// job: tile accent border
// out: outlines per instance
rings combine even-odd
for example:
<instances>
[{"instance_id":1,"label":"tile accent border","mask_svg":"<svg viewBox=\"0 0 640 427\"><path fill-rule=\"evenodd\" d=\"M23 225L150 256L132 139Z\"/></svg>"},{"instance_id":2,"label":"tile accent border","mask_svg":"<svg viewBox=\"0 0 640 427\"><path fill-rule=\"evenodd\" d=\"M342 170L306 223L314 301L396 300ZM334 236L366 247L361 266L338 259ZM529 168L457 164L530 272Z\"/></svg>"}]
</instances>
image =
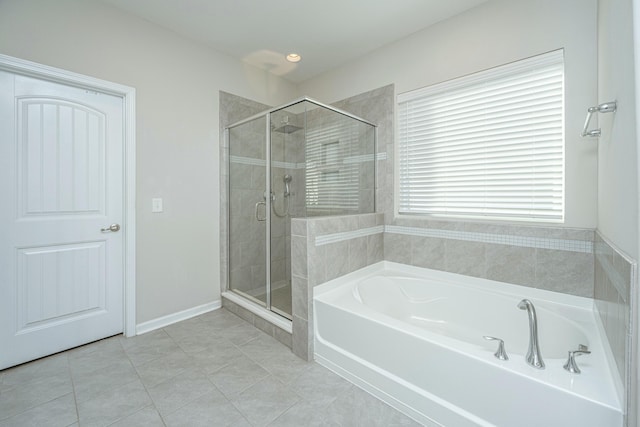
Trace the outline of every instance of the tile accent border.
<instances>
[{"instance_id":1,"label":"tile accent border","mask_svg":"<svg viewBox=\"0 0 640 427\"><path fill-rule=\"evenodd\" d=\"M266 166L266 159L261 159L232 155L230 155L229 158L231 163L248 165L257 166ZM306 165L305 163L285 162L277 161L273 161L272 164L274 167L288 169L305 169Z\"/></svg>"},{"instance_id":2,"label":"tile accent border","mask_svg":"<svg viewBox=\"0 0 640 427\"><path fill-rule=\"evenodd\" d=\"M259 166L266 166L266 160L264 159L255 158L232 155L230 155L229 159L231 163L248 165ZM272 164L274 167L286 169L300 169L302 170L306 168L306 163L287 162L277 161L273 161ZM347 164L360 163L373 160L373 154L363 155L346 157L343 162ZM376 158L378 160L386 160L387 156L386 153L377 153Z\"/></svg>"},{"instance_id":3,"label":"tile accent border","mask_svg":"<svg viewBox=\"0 0 640 427\"><path fill-rule=\"evenodd\" d=\"M320 236L315 236L315 246L320 246L328 244L333 243L350 240L356 238L369 236L377 234L382 234L385 230L383 224L378 226L372 227L351 231L328 234Z\"/></svg>"},{"instance_id":4,"label":"tile accent border","mask_svg":"<svg viewBox=\"0 0 640 427\"><path fill-rule=\"evenodd\" d=\"M350 231L327 234L315 237L315 246L319 246L382 233L398 234L412 236L429 237L456 240L524 247L543 249L559 250L571 252L594 254L594 245L592 241L566 239L531 237L519 236L506 234L484 233L426 228L391 225L379 226Z\"/></svg>"},{"instance_id":5,"label":"tile accent border","mask_svg":"<svg viewBox=\"0 0 640 427\"><path fill-rule=\"evenodd\" d=\"M391 225L387 225L383 228L385 233L399 234L413 236L430 237L457 240L525 247L543 249L561 250L565 251L587 253L593 253L593 242L589 241L562 239L517 236L505 234L485 233L413 227Z\"/></svg>"}]
</instances>

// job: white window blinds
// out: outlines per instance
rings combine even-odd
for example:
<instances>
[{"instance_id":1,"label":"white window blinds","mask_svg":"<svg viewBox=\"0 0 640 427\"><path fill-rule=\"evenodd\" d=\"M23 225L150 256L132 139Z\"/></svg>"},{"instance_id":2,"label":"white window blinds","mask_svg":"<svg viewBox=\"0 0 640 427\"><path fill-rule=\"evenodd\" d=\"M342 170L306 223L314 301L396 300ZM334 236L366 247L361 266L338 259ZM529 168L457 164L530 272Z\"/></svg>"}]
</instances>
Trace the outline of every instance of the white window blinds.
<instances>
[{"instance_id":1,"label":"white window blinds","mask_svg":"<svg viewBox=\"0 0 640 427\"><path fill-rule=\"evenodd\" d=\"M399 213L414 213L449 216L562 222L564 218L564 81L563 50L559 50L429 87L399 95Z\"/></svg>"}]
</instances>

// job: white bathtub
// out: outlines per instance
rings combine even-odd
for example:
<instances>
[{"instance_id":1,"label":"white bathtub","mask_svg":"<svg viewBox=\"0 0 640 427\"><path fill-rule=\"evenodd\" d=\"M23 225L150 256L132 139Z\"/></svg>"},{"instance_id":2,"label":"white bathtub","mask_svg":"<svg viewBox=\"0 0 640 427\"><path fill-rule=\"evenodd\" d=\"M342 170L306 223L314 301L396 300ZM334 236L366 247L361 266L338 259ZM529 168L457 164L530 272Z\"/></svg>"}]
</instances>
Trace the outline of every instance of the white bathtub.
<instances>
[{"instance_id":1,"label":"white bathtub","mask_svg":"<svg viewBox=\"0 0 640 427\"><path fill-rule=\"evenodd\" d=\"M381 262L314 288L313 299L316 361L340 374L423 424L450 427L475 426L542 426L621 427L623 422L620 394L620 381L612 375L610 350L601 337L601 327L593 315L593 300L487 280L388 262ZM516 306L523 297L532 300L537 312L540 347L547 369L539 370L526 364L524 359L528 346L529 330L527 313ZM582 374L572 374L562 368L569 350L576 350L580 344L587 345L592 353L576 358ZM510 361L501 361L493 356L497 343L483 340L484 334L503 338Z\"/></svg>"}]
</instances>

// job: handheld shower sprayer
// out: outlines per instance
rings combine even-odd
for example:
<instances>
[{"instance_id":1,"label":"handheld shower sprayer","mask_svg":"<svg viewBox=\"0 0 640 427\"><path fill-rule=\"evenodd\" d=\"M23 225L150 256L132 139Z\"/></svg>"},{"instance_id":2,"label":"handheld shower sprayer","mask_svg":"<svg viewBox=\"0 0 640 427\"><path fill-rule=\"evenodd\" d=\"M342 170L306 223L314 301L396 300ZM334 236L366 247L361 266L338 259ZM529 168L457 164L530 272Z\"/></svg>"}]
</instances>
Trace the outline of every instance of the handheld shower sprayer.
<instances>
[{"instance_id":1,"label":"handheld shower sprayer","mask_svg":"<svg viewBox=\"0 0 640 427\"><path fill-rule=\"evenodd\" d=\"M284 193L284 197L289 197L291 193L290 190L290 184L292 180L292 176L288 174L285 174L283 178L283 181L285 186Z\"/></svg>"},{"instance_id":2,"label":"handheld shower sprayer","mask_svg":"<svg viewBox=\"0 0 640 427\"><path fill-rule=\"evenodd\" d=\"M284 211L283 213L279 213L276 207L276 202L275 204L276 198L275 194L272 190L271 196L273 201L272 206L274 212L277 217L283 218L289 214L289 208L291 191L290 190L290 184L292 180L292 176L288 174L283 175L284 189L283 196Z\"/></svg>"}]
</instances>

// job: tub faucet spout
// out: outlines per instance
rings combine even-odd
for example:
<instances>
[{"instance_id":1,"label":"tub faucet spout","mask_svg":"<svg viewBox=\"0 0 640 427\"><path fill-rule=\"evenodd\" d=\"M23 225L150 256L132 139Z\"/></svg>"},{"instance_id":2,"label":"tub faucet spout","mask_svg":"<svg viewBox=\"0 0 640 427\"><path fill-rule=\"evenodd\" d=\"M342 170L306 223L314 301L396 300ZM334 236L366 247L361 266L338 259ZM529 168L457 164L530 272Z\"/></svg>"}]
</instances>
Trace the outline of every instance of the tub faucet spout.
<instances>
[{"instance_id":1,"label":"tub faucet spout","mask_svg":"<svg viewBox=\"0 0 640 427\"><path fill-rule=\"evenodd\" d=\"M517 307L522 310L527 310L529 322L530 339L526 359L527 363L537 369L544 369L545 367L540 351L538 342L537 319L535 308L532 302L527 299L523 299L518 305Z\"/></svg>"}]
</instances>

